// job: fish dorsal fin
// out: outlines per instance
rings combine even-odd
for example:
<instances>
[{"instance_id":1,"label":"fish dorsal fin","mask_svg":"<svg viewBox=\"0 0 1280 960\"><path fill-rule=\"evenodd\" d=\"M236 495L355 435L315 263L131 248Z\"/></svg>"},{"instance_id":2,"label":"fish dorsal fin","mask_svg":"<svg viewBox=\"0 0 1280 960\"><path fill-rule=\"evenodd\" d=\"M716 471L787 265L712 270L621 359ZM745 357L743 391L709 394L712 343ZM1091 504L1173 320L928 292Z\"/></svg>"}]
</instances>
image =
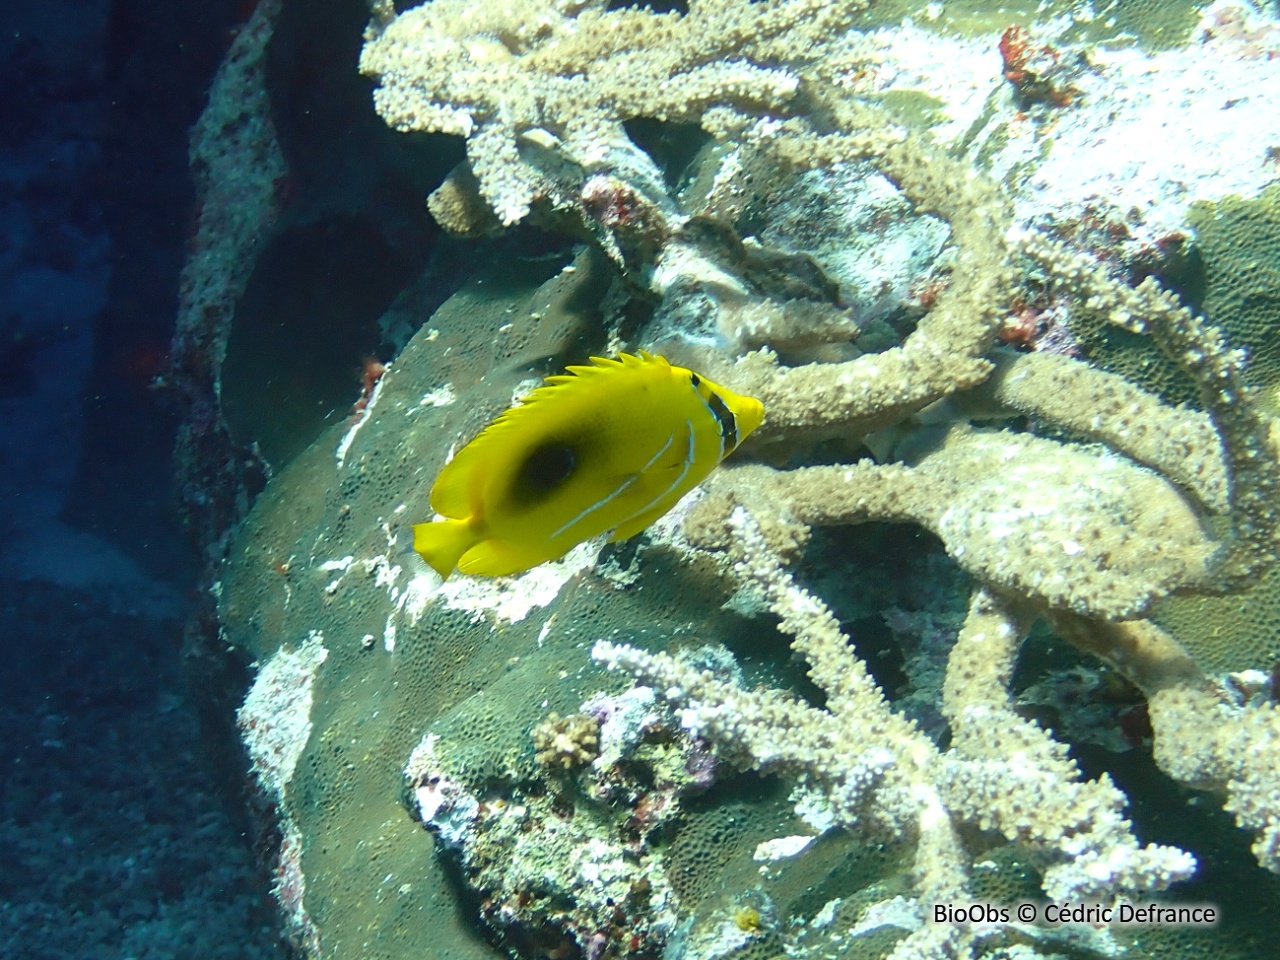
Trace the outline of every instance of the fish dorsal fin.
<instances>
[{"instance_id":1,"label":"fish dorsal fin","mask_svg":"<svg viewBox=\"0 0 1280 960\"><path fill-rule=\"evenodd\" d=\"M616 358L590 357L591 365L570 365L564 374L549 377L518 404L507 409L486 427L441 470L431 492L431 507L443 516L461 519L474 515L487 478L494 473L512 469L516 455L537 445L540 439L565 426L582 410L622 402L635 390L638 381L648 378L659 379L669 373L670 365L665 358L641 351L639 355L621 354Z\"/></svg>"},{"instance_id":2,"label":"fish dorsal fin","mask_svg":"<svg viewBox=\"0 0 1280 960\"><path fill-rule=\"evenodd\" d=\"M654 355L642 350L638 356L621 352L616 358L590 356L590 365L571 365L566 368L566 373L547 377L543 384L530 393L523 402L526 405L547 391L576 382L590 382L598 378L613 376L622 371L636 371L644 369L666 370L670 368L669 362L663 357Z\"/></svg>"}]
</instances>

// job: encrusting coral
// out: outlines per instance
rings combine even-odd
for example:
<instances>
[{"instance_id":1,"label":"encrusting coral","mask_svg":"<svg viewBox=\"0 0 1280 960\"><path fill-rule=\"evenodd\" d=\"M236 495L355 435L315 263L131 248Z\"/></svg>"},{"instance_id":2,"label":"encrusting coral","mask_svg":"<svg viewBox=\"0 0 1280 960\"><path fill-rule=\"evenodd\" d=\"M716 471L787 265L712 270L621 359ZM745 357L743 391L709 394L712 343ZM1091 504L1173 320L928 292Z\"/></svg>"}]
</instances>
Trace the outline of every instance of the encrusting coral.
<instances>
[{"instance_id":1,"label":"encrusting coral","mask_svg":"<svg viewBox=\"0 0 1280 960\"><path fill-rule=\"evenodd\" d=\"M1064 745L1014 707L1013 666L1034 623L1045 620L1058 638L1109 663L1147 697L1156 763L1180 783L1221 794L1264 867L1280 874L1280 716L1274 702L1237 703L1170 635L1145 618L1163 597L1217 594L1249 583L1276 562L1280 475L1274 429L1241 380L1242 356L1152 278L1131 287L1042 229L1015 228L1005 191L967 161L856 98L854 54L840 42L867 3L692 1L686 13L610 8L600 0L540 0L506 6L439 0L400 13L376 2L360 68L379 82L374 103L391 126L466 136L468 161L432 199L432 210L455 233L475 233L533 215L595 241L616 267L620 290L645 300L642 320L605 317L611 346L645 346L763 400L768 418L742 450L761 462L723 468L675 527L652 537L739 587L738 605L772 613L824 699L819 707L772 688L748 689L710 661L639 649L640 631L594 643L594 660L641 681L683 727L661 817L642 785L629 792L629 816L645 830L616 830L616 799L599 786L593 835L565 814L582 782L606 784L607 722L584 709L562 721L548 710L575 711L603 680L551 613L523 657L532 665L571 649L579 668L541 676L529 703L468 691L405 724L424 738L406 769L418 812L479 876L501 873L501 849L477 852L486 830L541 855L537 832L517 825L504 789L517 781L572 843L625 863L626 925L595 900L560 909L606 857L584 858L542 902L539 950L626 957L605 935L649 917L647 951L675 936L676 888L648 840L680 816L677 800L708 785L707 750L735 766L794 776L797 808L817 832L834 825L901 842L912 862L910 898L917 907L970 900L979 861L1002 843L1024 855L1050 899L1106 901L1160 890L1195 873L1195 857L1169 844L1143 844L1122 812L1127 798L1107 776L1086 779ZM890 700L797 560L816 527L899 522L932 532L973 586L964 623L946 655L941 708L950 740L934 740ZM838 168L885 179L947 249L923 277L930 294L909 303L876 347L827 261L769 240L767 208L781 185ZM1073 311L1149 336L1196 386L1204 413L1169 405L1137 384L1067 355L1017 353L997 343L1020 286L1033 276ZM385 464L440 459L458 429L435 429L435 404L397 393L421 344L387 371L385 393L331 487ZM412 656L417 621L444 594L396 566L396 510L381 502L368 539L387 555L326 561L324 605L348 590L347 569L364 569L395 605L380 628L388 663ZM1031 932L1005 922L916 924L892 949L895 959L968 957L1035 940ZM622 125L636 118L699 124L713 139L679 190ZM461 764L469 724L505 732L518 712L524 737L509 753ZM388 424L417 417L425 435L377 462L370 452ZM481 903L505 935L520 928L519 895ZM610 572L610 590L645 566L645 549L627 573ZM831 362L792 362L829 345ZM237 576L251 580L247 548Z\"/></svg>"}]
</instances>

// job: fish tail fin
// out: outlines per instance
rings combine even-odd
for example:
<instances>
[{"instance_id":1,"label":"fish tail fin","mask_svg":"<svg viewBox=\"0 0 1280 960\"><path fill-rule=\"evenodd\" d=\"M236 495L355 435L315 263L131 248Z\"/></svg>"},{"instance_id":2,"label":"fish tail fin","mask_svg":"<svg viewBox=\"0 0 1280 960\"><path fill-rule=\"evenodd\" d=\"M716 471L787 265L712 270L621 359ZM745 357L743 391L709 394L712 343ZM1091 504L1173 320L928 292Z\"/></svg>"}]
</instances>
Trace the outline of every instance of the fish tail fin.
<instances>
[{"instance_id":1,"label":"fish tail fin","mask_svg":"<svg viewBox=\"0 0 1280 960\"><path fill-rule=\"evenodd\" d=\"M413 525L413 550L445 579L449 578L464 553L476 544L479 538L467 520L447 520Z\"/></svg>"}]
</instances>

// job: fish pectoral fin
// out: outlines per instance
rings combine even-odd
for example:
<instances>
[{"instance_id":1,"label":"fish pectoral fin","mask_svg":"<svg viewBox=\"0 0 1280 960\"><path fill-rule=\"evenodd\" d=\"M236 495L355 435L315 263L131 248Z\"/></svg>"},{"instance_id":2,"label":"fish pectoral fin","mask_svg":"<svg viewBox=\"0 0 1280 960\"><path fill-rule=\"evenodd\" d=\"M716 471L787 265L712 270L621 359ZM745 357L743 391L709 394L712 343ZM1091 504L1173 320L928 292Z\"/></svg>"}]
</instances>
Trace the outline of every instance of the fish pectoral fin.
<instances>
[{"instance_id":1,"label":"fish pectoral fin","mask_svg":"<svg viewBox=\"0 0 1280 960\"><path fill-rule=\"evenodd\" d=\"M475 545L478 536L467 520L446 520L413 525L413 550L445 579L449 577L463 555Z\"/></svg>"},{"instance_id":2,"label":"fish pectoral fin","mask_svg":"<svg viewBox=\"0 0 1280 960\"><path fill-rule=\"evenodd\" d=\"M458 562L458 567L464 574L476 576L504 576L522 572L556 557L548 556L544 544L525 545L495 538L489 538L476 543L468 549Z\"/></svg>"}]
</instances>

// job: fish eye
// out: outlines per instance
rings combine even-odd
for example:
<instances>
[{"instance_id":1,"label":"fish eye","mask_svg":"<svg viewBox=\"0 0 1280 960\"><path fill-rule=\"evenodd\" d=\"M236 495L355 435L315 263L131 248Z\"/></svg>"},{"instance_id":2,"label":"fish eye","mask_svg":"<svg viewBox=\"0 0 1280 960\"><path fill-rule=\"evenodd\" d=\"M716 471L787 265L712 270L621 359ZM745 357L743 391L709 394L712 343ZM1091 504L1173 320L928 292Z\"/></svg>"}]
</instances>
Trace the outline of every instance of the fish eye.
<instances>
[{"instance_id":1,"label":"fish eye","mask_svg":"<svg viewBox=\"0 0 1280 960\"><path fill-rule=\"evenodd\" d=\"M564 443L552 442L537 448L528 456L516 472L515 495L522 501L536 501L552 493L570 477L577 463L578 457L573 447Z\"/></svg>"}]
</instances>

